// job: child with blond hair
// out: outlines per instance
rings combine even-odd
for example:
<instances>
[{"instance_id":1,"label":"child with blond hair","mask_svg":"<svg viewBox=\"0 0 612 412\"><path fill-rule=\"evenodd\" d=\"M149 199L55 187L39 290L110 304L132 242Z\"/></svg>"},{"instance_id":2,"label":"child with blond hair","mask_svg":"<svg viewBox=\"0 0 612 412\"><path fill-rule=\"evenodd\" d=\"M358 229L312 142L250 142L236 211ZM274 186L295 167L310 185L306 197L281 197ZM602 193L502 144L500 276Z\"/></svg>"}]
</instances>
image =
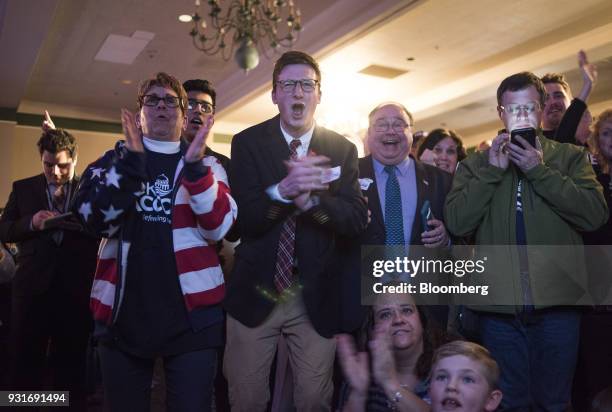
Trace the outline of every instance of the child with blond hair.
<instances>
[{"instance_id":1,"label":"child with blond hair","mask_svg":"<svg viewBox=\"0 0 612 412\"><path fill-rule=\"evenodd\" d=\"M465 341L454 341L439 347L434 354L430 376L429 392L431 399L432 412L452 411L457 412L492 412L496 410L502 400L502 392L498 389L499 367L486 348L474 343Z\"/></svg>"}]
</instances>

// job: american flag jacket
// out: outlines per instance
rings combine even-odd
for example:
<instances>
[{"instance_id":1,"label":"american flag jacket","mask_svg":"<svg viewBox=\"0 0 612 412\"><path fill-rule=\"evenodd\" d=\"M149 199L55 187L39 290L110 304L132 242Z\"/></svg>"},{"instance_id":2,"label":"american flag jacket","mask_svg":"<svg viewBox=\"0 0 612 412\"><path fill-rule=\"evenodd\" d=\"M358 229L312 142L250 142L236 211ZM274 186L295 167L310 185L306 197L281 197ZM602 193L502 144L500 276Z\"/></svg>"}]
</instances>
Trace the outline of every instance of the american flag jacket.
<instances>
[{"instance_id":1,"label":"american flag jacket","mask_svg":"<svg viewBox=\"0 0 612 412\"><path fill-rule=\"evenodd\" d=\"M90 308L96 321L109 326L116 320L123 296L130 244L130 221L134 219L137 196L142 192L147 176L145 166L145 154L129 152L121 140L115 147L87 167L81 180L73 208L89 229L102 237L90 300ZM237 206L230 194L226 172L213 156L205 156L199 166L196 181L188 181L183 172L184 158L179 161L176 171L172 207L172 239L180 286L191 323L197 330L198 310L221 302L225 294L224 280L214 243L221 240L234 223L237 215ZM187 145L181 144L183 156Z\"/></svg>"}]
</instances>

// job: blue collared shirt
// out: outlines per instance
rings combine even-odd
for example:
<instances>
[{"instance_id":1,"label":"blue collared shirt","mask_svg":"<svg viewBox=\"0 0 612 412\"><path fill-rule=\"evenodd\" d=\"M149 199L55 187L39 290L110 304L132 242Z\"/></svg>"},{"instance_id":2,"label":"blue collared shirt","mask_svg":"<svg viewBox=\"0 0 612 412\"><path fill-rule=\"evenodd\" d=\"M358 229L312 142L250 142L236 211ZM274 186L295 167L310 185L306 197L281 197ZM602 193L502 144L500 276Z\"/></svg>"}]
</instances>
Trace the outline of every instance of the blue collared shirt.
<instances>
[{"instance_id":1,"label":"blue collared shirt","mask_svg":"<svg viewBox=\"0 0 612 412\"><path fill-rule=\"evenodd\" d=\"M410 243L411 234L415 216L417 204L416 175L414 162L409 156L407 158L395 166L396 170L396 176L400 187L400 191L402 208L403 225L404 239L407 245ZM388 176L384 169L385 165L372 158L376 181L383 217L385 213L385 204L386 184Z\"/></svg>"}]
</instances>

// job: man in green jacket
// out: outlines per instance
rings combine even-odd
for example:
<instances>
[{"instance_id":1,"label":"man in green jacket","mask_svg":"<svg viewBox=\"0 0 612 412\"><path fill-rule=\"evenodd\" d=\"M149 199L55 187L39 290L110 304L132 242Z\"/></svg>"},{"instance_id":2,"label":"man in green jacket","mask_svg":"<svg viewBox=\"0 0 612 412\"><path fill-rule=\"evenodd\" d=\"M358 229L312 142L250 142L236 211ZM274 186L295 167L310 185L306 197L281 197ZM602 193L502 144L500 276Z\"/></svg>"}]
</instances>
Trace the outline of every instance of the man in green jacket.
<instances>
[{"instance_id":1,"label":"man in green jacket","mask_svg":"<svg viewBox=\"0 0 612 412\"><path fill-rule=\"evenodd\" d=\"M497 90L498 114L506 128L495 137L489 150L474 154L460 163L445 204L445 220L449 231L457 236L473 236L481 251L492 255L484 279L490 283L488 301L498 306L473 306L480 314L479 336L501 367L500 387L503 393L502 409L527 411L531 408L546 411L563 411L567 409L576 359L580 317L578 312L568 306L584 300L584 264L580 231L593 231L606 222L607 210L601 188L597 181L584 151L574 145L557 143L544 137L540 127L546 92L542 81L532 73L522 72L504 79ZM520 135L511 143L510 131L527 128L538 130L534 146Z\"/></svg>"}]
</instances>

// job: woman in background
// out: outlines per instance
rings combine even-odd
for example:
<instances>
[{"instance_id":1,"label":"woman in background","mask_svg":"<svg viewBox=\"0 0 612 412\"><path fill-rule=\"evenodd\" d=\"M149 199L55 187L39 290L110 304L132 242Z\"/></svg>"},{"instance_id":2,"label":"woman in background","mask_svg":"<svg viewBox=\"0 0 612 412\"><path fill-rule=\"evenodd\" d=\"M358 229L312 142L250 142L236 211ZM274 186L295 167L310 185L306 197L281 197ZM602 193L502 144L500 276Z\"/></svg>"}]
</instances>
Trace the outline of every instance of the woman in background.
<instances>
[{"instance_id":1,"label":"woman in background","mask_svg":"<svg viewBox=\"0 0 612 412\"><path fill-rule=\"evenodd\" d=\"M418 149L417 154L418 159L424 162L435 166L451 174L455 173L457 163L466 157L466 151L459 135L452 130L442 129L433 129L422 142Z\"/></svg>"},{"instance_id":2,"label":"woman in background","mask_svg":"<svg viewBox=\"0 0 612 412\"><path fill-rule=\"evenodd\" d=\"M585 310L581 322L581 330L578 360L574 381L573 406L576 411L587 410L596 394L603 389L612 385L612 348L610 344L612 340L612 282L609 275L612 264L612 219L609 218L606 224L594 232L583 233L588 278L588 289L594 300L594 306ZM612 206L612 183L611 178L612 154L612 108L601 113L594 125L593 132L588 139L588 146L594 157L594 168L598 180L602 187L609 211Z\"/></svg>"},{"instance_id":3,"label":"woman in background","mask_svg":"<svg viewBox=\"0 0 612 412\"><path fill-rule=\"evenodd\" d=\"M361 351L358 350L351 336L345 334L337 336L337 352L348 387L343 388L340 410L345 412L366 411L391 411L395 410L426 411L430 410L426 384L434 350L443 342L443 334L434 325L428 325L428 319L415 304L413 297L408 294L385 294L377 297L376 304L371 308L367 319L362 329Z\"/></svg>"}]
</instances>

